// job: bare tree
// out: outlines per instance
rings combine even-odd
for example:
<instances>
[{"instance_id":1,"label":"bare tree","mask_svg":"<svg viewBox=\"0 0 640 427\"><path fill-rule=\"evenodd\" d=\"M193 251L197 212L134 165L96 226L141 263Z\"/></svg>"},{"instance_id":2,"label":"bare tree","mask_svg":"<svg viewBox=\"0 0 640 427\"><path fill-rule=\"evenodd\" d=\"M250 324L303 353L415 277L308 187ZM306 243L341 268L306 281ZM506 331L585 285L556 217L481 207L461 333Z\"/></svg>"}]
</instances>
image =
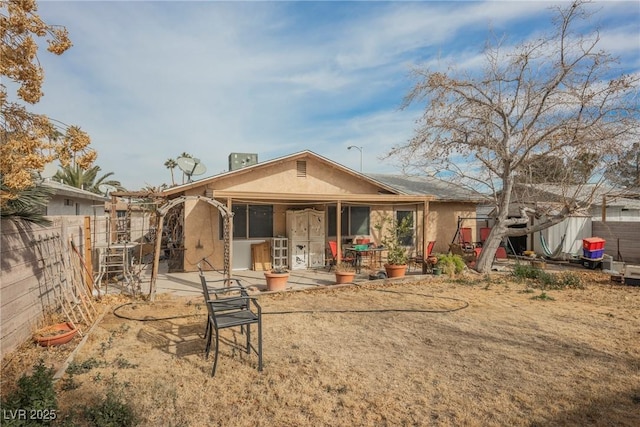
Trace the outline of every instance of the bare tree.
<instances>
[{"instance_id":1,"label":"bare tree","mask_svg":"<svg viewBox=\"0 0 640 427\"><path fill-rule=\"evenodd\" d=\"M415 71L417 83L405 99L405 108L416 102L425 103L425 109L414 136L407 143L394 147L389 154L402 162L405 169L455 178L476 189L482 190L496 207L496 222L476 264L476 270L483 272L489 270L496 251L504 237L523 235L544 229L562 221L565 217L582 208L569 193L553 211L540 212L529 206L521 205L520 216L515 218L508 216L517 177L526 177L525 169L533 159L546 156L586 160L563 163L580 167L571 176L581 176L586 184L585 171L589 170L592 185L595 177L602 176L606 162L622 148L638 140L638 104L636 98L639 79L637 75L624 75L614 70L616 59L598 48L600 33L580 34L575 32L578 22L590 18L582 1L556 8L553 33L537 40L524 42L511 49L505 48L500 41L485 48L485 63L481 72L475 75L450 69L442 72L419 69ZM531 225L528 214L534 214L541 218L535 225ZM523 228L508 228L518 224L528 224ZM571 186L573 191L584 191L576 186Z\"/></svg>"}]
</instances>

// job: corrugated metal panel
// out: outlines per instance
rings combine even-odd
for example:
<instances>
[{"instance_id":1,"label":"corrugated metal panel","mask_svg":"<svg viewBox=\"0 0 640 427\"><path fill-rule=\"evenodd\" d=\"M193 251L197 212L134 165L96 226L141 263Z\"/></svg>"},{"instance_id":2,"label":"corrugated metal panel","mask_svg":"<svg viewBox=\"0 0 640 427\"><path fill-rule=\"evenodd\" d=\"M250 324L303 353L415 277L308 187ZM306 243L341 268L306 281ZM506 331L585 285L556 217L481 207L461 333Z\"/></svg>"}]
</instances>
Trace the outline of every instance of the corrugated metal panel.
<instances>
[{"instance_id":1,"label":"corrugated metal panel","mask_svg":"<svg viewBox=\"0 0 640 427\"><path fill-rule=\"evenodd\" d=\"M582 239L587 238L592 236L592 223L591 218L585 217L569 217L560 223L542 231L534 234L534 251L539 254L544 254L540 240L540 233L541 233L545 240L549 249L553 252L560 244L564 235L566 235L563 245L562 252L565 258L576 256L580 256L582 252Z\"/></svg>"}]
</instances>

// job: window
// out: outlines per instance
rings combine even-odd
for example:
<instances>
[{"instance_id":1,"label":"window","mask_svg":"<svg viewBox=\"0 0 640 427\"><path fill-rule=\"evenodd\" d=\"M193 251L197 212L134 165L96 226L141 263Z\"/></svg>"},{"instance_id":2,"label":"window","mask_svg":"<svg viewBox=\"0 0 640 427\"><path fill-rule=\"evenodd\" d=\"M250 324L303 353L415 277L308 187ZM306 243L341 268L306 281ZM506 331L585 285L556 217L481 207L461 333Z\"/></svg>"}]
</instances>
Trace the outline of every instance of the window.
<instances>
[{"instance_id":1,"label":"window","mask_svg":"<svg viewBox=\"0 0 640 427\"><path fill-rule=\"evenodd\" d=\"M273 206L269 205L248 205L249 218L248 225L250 238L259 237L273 237Z\"/></svg>"},{"instance_id":2,"label":"window","mask_svg":"<svg viewBox=\"0 0 640 427\"><path fill-rule=\"evenodd\" d=\"M264 238L273 236L273 206L269 205L257 205L235 204L232 206L233 218L233 238ZM219 214L219 229L220 239L224 238L223 230L224 218Z\"/></svg>"},{"instance_id":3,"label":"window","mask_svg":"<svg viewBox=\"0 0 640 427\"><path fill-rule=\"evenodd\" d=\"M409 230L407 234L403 236L399 236L400 243L404 246L413 246L414 240L415 229L414 220L414 212L410 211L398 210L396 213L396 220L399 224L403 221L407 221L407 223Z\"/></svg>"},{"instance_id":4,"label":"window","mask_svg":"<svg viewBox=\"0 0 640 427\"><path fill-rule=\"evenodd\" d=\"M350 235L370 235L370 208L361 206L343 206L341 214L341 235L345 236ZM328 221L328 236L336 236L336 221L337 219L335 206L329 206L327 219Z\"/></svg>"}]
</instances>

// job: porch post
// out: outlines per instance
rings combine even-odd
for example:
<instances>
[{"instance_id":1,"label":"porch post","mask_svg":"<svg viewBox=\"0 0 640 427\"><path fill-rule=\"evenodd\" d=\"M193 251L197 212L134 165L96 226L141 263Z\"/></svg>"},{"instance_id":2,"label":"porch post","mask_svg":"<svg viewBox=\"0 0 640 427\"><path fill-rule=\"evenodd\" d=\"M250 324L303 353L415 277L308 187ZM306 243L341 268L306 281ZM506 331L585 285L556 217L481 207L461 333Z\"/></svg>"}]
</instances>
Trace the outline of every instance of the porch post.
<instances>
[{"instance_id":1,"label":"porch post","mask_svg":"<svg viewBox=\"0 0 640 427\"><path fill-rule=\"evenodd\" d=\"M227 275L226 279L230 279L232 275L233 263L233 217L230 213L232 212L232 199L230 196L227 200L227 209L229 214L226 216L225 221L227 221L227 225L229 232L228 252L229 254L229 266L228 264L229 269L226 273Z\"/></svg>"},{"instance_id":2,"label":"porch post","mask_svg":"<svg viewBox=\"0 0 640 427\"><path fill-rule=\"evenodd\" d=\"M428 236L427 232L428 232L427 228L429 211L429 202L425 200L423 203L423 214L422 229L423 233L422 240L422 251L423 257L422 270L422 274L426 274L426 262L428 246Z\"/></svg>"},{"instance_id":3,"label":"porch post","mask_svg":"<svg viewBox=\"0 0 640 427\"><path fill-rule=\"evenodd\" d=\"M156 238L154 248L154 259L151 278L150 281L150 285L149 298L151 302L155 301L156 293L156 283L158 272L159 261L161 249L163 228L164 217L164 213L156 213L157 228L156 229Z\"/></svg>"},{"instance_id":4,"label":"porch post","mask_svg":"<svg viewBox=\"0 0 640 427\"><path fill-rule=\"evenodd\" d=\"M341 246L341 201L338 200L336 204L336 238L337 256L336 263L340 265L342 257L341 251L342 247Z\"/></svg>"}]
</instances>

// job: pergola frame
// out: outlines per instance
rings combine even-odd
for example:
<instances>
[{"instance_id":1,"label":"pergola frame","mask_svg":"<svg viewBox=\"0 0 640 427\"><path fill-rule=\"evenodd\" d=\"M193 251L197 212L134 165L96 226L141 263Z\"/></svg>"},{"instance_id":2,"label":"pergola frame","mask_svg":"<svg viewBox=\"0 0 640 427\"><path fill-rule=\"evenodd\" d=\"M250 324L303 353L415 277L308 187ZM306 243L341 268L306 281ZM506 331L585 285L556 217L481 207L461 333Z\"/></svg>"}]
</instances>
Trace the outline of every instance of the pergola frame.
<instances>
[{"instance_id":1,"label":"pergola frame","mask_svg":"<svg viewBox=\"0 0 640 427\"><path fill-rule=\"evenodd\" d=\"M224 243L225 247L224 268L224 275L226 279L230 279L231 273L232 241L233 237L231 232L232 228L233 214L231 208L214 199L203 196L181 196L170 200L169 199L166 203L159 207L156 213L158 228L157 226L154 254L154 260L150 286L149 299L154 302L156 293L156 284L162 241L162 237L164 218L170 209L189 200L203 201L217 208L224 220Z\"/></svg>"}]
</instances>

